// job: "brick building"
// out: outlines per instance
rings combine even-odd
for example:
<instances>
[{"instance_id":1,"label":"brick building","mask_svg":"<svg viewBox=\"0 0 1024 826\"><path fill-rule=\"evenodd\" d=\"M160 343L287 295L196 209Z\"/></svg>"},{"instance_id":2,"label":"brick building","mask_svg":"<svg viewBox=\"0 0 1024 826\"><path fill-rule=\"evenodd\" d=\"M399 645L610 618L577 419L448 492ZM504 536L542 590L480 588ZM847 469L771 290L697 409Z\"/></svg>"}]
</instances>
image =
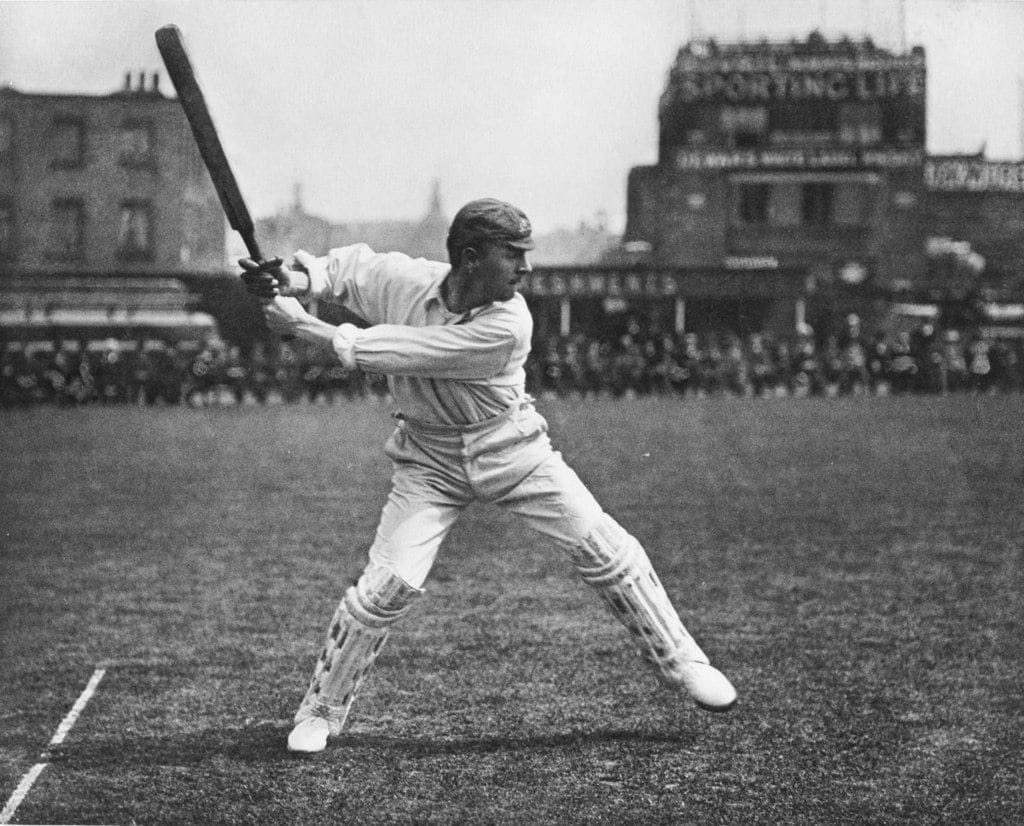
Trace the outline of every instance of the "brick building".
<instances>
[{"instance_id":1,"label":"brick building","mask_svg":"<svg viewBox=\"0 0 1024 826\"><path fill-rule=\"evenodd\" d=\"M817 299L836 285L871 285L884 290L901 280L921 276L924 233L920 209L925 148L925 58L922 48L895 55L868 42L828 42L814 33L805 42L720 44L694 41L680 48L660 102L658 163L633 169L629 174L624 248L636 262L650 266L696 268L702 273L699 283L681 288L698 311L687 314L695 322L714 307L715 324L737 329L789 330L807 314L828 314L830 302ZM800 293L790 307L763 294L762 283L788 271L803 283L790 286L785 302ZM716 296L701 287L719 278L724 286Z\"/></svg>"},{"instance_id":2,"label":"brick building","mask_svg":"<svg viewBox=\"0 0 1024 826\"><path fill-rule=\"evenodd\" d=\"M7 87L0 90L0 254L8 271L141 273L224 269L225 261L225 222L215 194L177 101L160 93L158 76L139 76L135 86L129 75L122 90L106 96L26 94Z\"/></svg>"},{"instance_id":3,"label":"brick building","mask_svg":"<svg viewBox=\"0 0 1024 826\"><path fill-rule=\"evenodd\" d=\"M177 100L161 94L158 75L128 75L122 89L109 95L26 94L9 87L0 88L0 281L4 334L9 338L119 333L143 327L150 332L165 327L210 329L213 320L193 312L199 300L170 277L218 274L225 269L226 221Z\"/></svg>"}]
</instances>

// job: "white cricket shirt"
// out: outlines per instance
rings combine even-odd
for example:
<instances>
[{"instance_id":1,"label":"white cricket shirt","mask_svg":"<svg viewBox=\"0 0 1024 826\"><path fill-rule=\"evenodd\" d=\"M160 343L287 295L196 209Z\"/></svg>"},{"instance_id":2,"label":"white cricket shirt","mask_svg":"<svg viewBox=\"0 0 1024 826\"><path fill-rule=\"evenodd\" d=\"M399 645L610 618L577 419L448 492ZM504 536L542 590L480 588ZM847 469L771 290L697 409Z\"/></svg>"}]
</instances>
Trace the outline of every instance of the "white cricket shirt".
<instances>
[{"instance_id":1,"label":"white cricket shirt","mask_svg":"<svg viewBox=\"0 0 1024 826\"><path fill-rule=\"evenodd\" d=\"M450 270L450 264L412 258L400 253L377 253L364 243L331 250L326 256L314 257L300 251L295 255L309 270L312 297L341 304L371 325L363 330L344 324L334 340L335 351L345 365L387 375L391 391L402 413L414 419L444 425L469 425L498 415L525 396L525 363L530 351L533 321L524 299L517 293L510 301L498 301L459 315L449 312L440 296L440 285Z\"/></svg>"}]
</instances>

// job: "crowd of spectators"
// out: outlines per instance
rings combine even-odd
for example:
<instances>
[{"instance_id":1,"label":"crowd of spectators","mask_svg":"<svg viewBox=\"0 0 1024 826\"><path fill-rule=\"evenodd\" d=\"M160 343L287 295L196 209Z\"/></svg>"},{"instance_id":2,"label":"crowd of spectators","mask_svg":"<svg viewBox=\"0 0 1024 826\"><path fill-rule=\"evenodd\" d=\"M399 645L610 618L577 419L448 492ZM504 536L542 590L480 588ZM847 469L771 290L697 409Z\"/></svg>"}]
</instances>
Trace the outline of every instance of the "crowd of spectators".
<instances>
[{"instance_id":1,"label":"crowd of spectators","mask_svg":"<svg viewBox=\"0 0 1024 826\"><path fill-rule=\"evenodd\" d=\"M528 367L528 390L537 396L632 397L655 394L685 397L727 395L758 397L1017 392L1024 389L1024 349L1020 340L988 339L923 325L913 333L862 335L855 317L843 329L820 340L809 331L781 339L758 333L746 336L643 335L637 327L610 341L579 335L536 341ZM212 405L317 402L388 397L384 377L345 369L331 353L292 342L248 352L219 342L109 341L4 343L1 354L0 403L5 407L50 404Z\"/></svg>"},{"instance_id":2,"label":"crowd of spectators","mask_svg":"<svg viewBox=\"0 0 1024 826\"><path fill-rule=\"evenodd\" d=\"M328 352L293 344L283 344L271 350L258 345L245 355L238 346L228 346L217 340L200 342L151 340L129 341L110 339L104 341L9 343L3 347L0 399L5 407L50 403L60 405L106 404L203 406L254 403L317 401L387 394L383 378L347 370Z\"/></svg>"},{"instance_id":3,"label":"crowd of spectators","mask_svg":"<svg viewBox=\"0 0 1024 826\"><path fill-rule=\"evenodd\" d=\"M1024 389L1024 348L1019 340L989 339L952 330L939 331L927 323L915 331L863 336L857 318L851 317L842 331L817 339L811 330L782 339L757 332L748 336L724 335L643 336L631 331L610 342L579 336L544 342L535 352L530 383L542 394L627 397L655 394L702 397L727 394L753 397L918 394L1014 392Z\"/></svg>"}]
</instances>

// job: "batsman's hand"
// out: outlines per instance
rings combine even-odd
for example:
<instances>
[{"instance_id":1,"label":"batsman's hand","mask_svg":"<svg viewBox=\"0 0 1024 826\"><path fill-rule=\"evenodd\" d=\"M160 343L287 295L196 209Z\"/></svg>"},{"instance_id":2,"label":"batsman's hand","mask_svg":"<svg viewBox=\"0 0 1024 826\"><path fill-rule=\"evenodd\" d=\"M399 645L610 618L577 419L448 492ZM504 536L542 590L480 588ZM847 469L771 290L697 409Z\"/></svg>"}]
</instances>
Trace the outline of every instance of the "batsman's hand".
<instances>
[{"instance_id":1,"label":"batsman's hand","mask_svg":"<svg viewBox=\"0 0 1024 826\"><path fill-rule=\"evenodd\" d=\"M309 291L310 284L308 272L300 261L293 262L291 268L283 266L282 258L274 258L264 261L258 261L248 258L243 258L238 262L243 271L241 277L248 292L262 299L272 299L278 296L306 295Z\"/></svg>"}]
</instances>

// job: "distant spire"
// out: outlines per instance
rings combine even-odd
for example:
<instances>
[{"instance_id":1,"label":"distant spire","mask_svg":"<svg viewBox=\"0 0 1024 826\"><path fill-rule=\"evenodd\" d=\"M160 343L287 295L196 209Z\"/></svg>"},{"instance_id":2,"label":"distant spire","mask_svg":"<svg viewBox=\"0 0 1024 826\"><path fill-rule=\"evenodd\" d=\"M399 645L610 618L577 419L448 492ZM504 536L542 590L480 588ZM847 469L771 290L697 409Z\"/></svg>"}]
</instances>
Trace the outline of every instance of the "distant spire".
<instances>
[{"instance_id":1,"label":"distant spire","mask_svg":"<svg viewBox=\"0 0 1024 826\"><path fill-rule=\"evenodd\" d=\"M448 220L444 213L441 201L441 184L439 179L433 179L431 187L431 193L428 211L416 226L410 239L408 254L415 256L420 256L433 260L442 261L446 259L445 239L447 235Z\"/></svg>"},{"instance_id":2,"label":"distant spire","mask_svg":"<svg viewBox=\"0 0 1024 826\"><path fill-rule=\"evenodd\" d=\"M296 182L293 187L293 212L298 213L303 212L302 199L302 186L301 182Z\"/></svg>"},{"instance_id":3,"label":"distant spire","mask_svg":"<svg viewBox=\"0 0 1024 826\"><path fill-rule=\"evenodd\" d=\"M431 214L443 215L443 210L441 202L441 183L439 179L435 178L432 182L432 189L431 202L428 211Z\"/></svg>"}]
</instances>

